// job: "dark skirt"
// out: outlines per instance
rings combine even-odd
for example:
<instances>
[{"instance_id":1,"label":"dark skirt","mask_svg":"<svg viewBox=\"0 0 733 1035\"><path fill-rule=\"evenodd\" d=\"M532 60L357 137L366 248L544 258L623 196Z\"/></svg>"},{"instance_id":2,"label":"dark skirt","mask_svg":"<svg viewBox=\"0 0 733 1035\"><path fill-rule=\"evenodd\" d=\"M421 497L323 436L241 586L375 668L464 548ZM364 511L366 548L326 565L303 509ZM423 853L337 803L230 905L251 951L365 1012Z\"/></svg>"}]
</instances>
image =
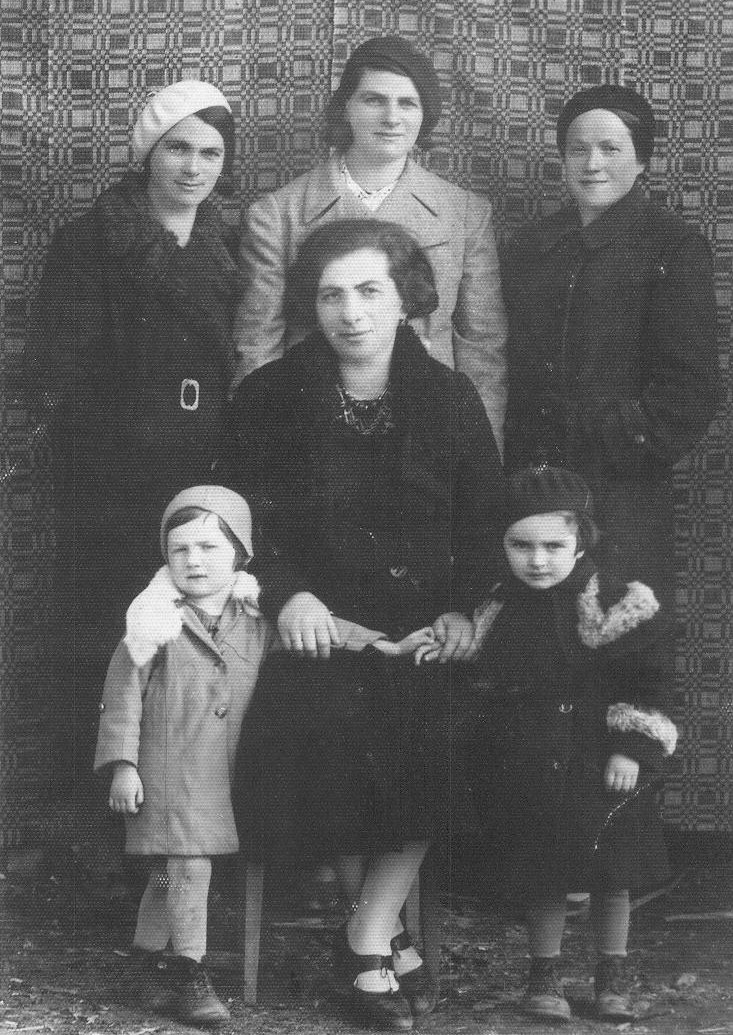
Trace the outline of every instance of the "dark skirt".
<instances>
[{"instance_id":1,"label":"dark skirt","mask_svg":"<svg viewBox=\"0 0 733 1035\"><path fill-rule=\"evenodd\" d=\"M328 661L305 659L286 654L273 655L265 662L242 734L233 794L242 850L247 858L273 860L298 852L300 857L322 859L337 855L400 849L406 841L437 838L443 832L449 805L449 696L447 692L447 667L435 665L416 667L411 659L386 659L371 647L362 653L338 652Z\"/></svg>"}]
</instances>

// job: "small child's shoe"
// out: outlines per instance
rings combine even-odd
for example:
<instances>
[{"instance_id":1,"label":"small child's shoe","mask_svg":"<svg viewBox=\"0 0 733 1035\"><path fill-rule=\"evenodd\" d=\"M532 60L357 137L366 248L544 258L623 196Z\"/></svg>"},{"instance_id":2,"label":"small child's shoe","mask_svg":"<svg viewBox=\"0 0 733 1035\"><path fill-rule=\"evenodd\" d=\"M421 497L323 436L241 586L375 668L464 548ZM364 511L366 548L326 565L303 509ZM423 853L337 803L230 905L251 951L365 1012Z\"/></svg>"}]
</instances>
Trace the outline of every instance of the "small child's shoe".
<instances>
[{"instance_id":1,"label":"small child's shoe","mask_svg":"<svg viewBox=\"0 0 733 1035\"><path fill-rule=\"evenodd\" d=\"M179 1019L186 1023L203 1026L216 1026L230 1019L230 1012L216 994L209 974L203 962L198 962L188 957L180 956L174 958L174 962L178 984L178 996L176 1006L176 1013Z\"/></svg>"},{"instance_id":2,"label":"small child's shoe","mask_svg":"<svg viewBox=\"0 0 733 1035\"><path fill-rule=\"evenodd\" d=\"M522 1001L522 1010L532 1016L557 1022L565 1022L571 1019L570 1005L563 993L562 986L557 970L557 958L533 957L531 961L527 990Z\"/></svg>"},{"instance_id":3,"label":"small child's shoe","mask_svg":"<svg viewBox=\"0 0 733 1035\"><path fill-rule=\"evenodd\" d=\"M136 947L133 947L122 985L122 994L125 1001L140 1007L158 1012L167 1012L174 997L174 989L162 952L155 952Z\"/></svg>"},{"instance_id":4,"label":"small child's shoe","mask_svg":"<svg viewBox=\"0 0 733 1035\"><path fill-rule=\"evenodd\" d=\"M635 1015L624 987L624 956L602 955L598 962L595 971L595 996L596 1012L599 1019L606 1021L626 1021L635 1019Z\"/></svg>"}]
</instances>

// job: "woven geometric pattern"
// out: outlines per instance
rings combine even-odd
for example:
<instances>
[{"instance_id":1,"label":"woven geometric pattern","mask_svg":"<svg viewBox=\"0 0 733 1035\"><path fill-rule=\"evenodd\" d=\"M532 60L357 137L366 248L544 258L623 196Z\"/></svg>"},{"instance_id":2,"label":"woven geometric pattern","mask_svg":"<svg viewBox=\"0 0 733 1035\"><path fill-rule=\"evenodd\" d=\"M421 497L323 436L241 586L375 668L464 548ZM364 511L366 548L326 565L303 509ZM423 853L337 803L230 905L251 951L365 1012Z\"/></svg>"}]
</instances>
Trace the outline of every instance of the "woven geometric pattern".
<instances>
[{"instance_id":1,"label":"woven geometric pattern","mask_svg":"<svg viewBox=\"0 0 733 1035\"><path fill-rule=\"evenodd\" d=\"M229 193L220 202L226 219L235 225L248 202L306 170L323 152L318 133L319 116L352 48L370 36L399 32L432 55L441 82L445 110L424 163L442 176L492 197L500 233L556 208L565 199L553 125L563 101L577 88L607 82L638 86L655 104L660 140L651 166L651 192L703 230L715 250L722 362L728 402L703 445L680 469L676 478L680 624L675 709L683 737L665 793L666 818L686 828L733 830L733 673L731 669L731 527L733 476L730 442L729 350L733 245L733 18L727 0L411 0L24 0L9 0L0 11L2 38L2 296L0 300L0 574L1 686L0 847L44 839L50 820L46 803L50 736L46 704L51 687L45 641L53 547L51 501L45 440L23 378L23 351L28 304L37 286L51 232L82 211L128 167L130 127L150 91L183 77L209 79L229 97L239 129L239 146Z\"/></svg>"}]
</instances>

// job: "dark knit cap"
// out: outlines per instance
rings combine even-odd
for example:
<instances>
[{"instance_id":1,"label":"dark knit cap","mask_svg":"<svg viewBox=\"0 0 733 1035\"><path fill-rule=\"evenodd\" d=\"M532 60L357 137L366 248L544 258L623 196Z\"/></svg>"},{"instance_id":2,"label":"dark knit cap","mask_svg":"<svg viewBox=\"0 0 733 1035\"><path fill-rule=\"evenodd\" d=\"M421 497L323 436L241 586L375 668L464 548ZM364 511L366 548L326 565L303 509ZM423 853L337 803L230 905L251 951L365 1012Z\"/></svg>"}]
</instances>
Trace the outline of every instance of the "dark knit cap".
<instances>
[{"instance_id":1,"label":"dark knit cap","mask_svg":"<svg viewBox=\"0 0 733 1035\"><path fill-rule=\"evenodd\" d=\"M507 526L528 516L559 511L573 511L579 520L593 518L593 503L590 491L583 479L571 470L547 465L540 465L518 471L509 479L507 493Z\"/></svg>"},{"instance_id":2,"label":"dark knit cap","mask_svg":"<svg viewBox=\"0 0 733 1035\"><path fill-rule=\"evenodd\" d=\"M357 88L363 71L367 69L386 71L409 77L413 82L420 97L423 110L422 137L427 137L435 127L441 114L441 101L439 81L431 60L424 54L416 49L406 40L397 36L374 37L356 48L347 61L337 90L332 98L336 103L345 104Z\"/></svg>"},{"instance_id":3,"label":"dark knit cap","mask_svg":"<svg viewBox=\"0 0 733 1035\"><path fill-rule=\"evenodd\" d=\"M616 113L623 112L633 116L640 121L637 132L632 134L638 159L643 162L648 162L654 147L655 124L653 110L647 101L635 91L626 87L610 85L602 85L577 92L564 106L557 121L557 145L560 153L564 155L568 130L574 119L590 110L603 109Z\"/></svg>"}]
</instances>

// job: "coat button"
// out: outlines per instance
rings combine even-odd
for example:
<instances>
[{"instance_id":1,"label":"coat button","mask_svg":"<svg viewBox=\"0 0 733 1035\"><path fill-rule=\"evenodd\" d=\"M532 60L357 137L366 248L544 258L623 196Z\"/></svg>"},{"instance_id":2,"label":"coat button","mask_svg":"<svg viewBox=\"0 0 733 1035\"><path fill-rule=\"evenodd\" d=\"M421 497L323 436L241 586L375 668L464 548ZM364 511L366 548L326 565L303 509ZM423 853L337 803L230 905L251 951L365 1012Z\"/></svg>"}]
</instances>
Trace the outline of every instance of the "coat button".
<instances>
[{"instance_id":1,"label":"coat button","mask_svg":"<svg viewBox=\"0 0 733 1035\"><path fill-rule=\"evenodd\" d=\"M403 566L395 566L390 568L390 575L396 579L400 580L405 578L408 572L407 567Z\"/></svg>"},{"instance_id":2,"label":"coat button","mask_svg":"<svg viewBox=\"0 0 733 1035\"><path fill-rule=\"evenodd\" d=\"M216 708L214 712L215 716L219 718L224 718L228 713L228 706L222 705Z\"/></svg>"},{"instance_id":3,"label":"coat button","mask_svg":"<svg viewBox=\"0 0 733 1035\"><path fill-rule=\"evenodd\" d=\"M98 705L100 713L103 712L104 712L106 706L105 705L103 702L100 702L99 707Z\"/></svg>"},{"instance_id":4,"label":"coat button","mask_svg":"<svg viewBox=\"0 0 733 1035\"><path fill-rule=\"evenodd\" d=\"M559 707L559 711L564 714L570 713L574 707L572 702L565 703L561 703Z\"/></svg>"}]
</instances>

